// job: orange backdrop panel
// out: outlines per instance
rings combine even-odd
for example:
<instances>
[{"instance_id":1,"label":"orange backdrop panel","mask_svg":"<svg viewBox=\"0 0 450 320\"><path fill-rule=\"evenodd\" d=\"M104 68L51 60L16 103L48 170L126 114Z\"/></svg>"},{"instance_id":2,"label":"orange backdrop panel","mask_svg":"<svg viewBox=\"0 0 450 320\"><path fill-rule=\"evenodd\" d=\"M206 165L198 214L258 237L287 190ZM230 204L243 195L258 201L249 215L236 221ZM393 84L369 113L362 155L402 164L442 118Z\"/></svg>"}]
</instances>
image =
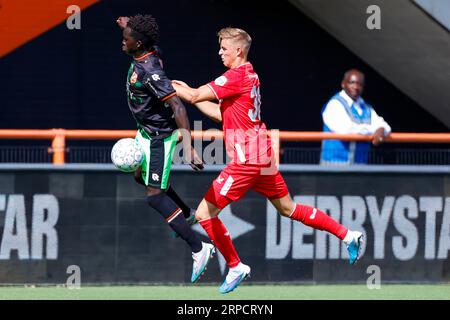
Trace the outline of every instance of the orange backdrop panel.
<instances>
[{"instance_id":1,"label":"orange backdrop panel","mask_svg":"<svg viewBox=\"0 0 450 320\"><path fill-rule=\"evenodd\" d=\"M67 13L67 8L71 5L77 5L82 10L100 0L0 0L0 57L2 57L24 44L57 25L65 21L72 13Z\"/></svg>"}]
</instances>

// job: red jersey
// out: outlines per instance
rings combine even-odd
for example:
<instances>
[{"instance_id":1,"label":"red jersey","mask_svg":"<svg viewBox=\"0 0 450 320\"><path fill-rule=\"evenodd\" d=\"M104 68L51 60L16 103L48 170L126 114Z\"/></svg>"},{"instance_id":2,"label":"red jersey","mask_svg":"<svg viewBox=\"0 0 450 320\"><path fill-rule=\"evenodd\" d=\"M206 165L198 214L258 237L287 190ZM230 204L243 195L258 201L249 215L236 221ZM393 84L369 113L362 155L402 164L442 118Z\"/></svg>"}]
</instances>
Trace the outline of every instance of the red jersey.
<instances>
[{"instance_id":1,"label":"red jersey","mask_svg":"<svg viewBox=\"0 0 450 320\"><path fill-rule=\"evenodd\" d=\"M230 69L221 76L207 84L212 90L219 101L223 124L223 128L226 150L232 162L244 164L267 164L272 156L271 147L271 142L265 124L261 121L260 114L261 99L260 94L260 81L250 62L247 62L238 67Z\"/></svg>"}]
</instances>

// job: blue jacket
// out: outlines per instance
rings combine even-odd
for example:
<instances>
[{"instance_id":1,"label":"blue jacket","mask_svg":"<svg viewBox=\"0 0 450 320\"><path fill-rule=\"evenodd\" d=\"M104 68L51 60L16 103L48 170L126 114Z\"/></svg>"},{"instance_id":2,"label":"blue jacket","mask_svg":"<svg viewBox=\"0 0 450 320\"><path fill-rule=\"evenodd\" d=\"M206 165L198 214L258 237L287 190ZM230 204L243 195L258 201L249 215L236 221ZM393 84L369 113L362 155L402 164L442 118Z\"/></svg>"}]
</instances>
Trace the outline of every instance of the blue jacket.
<instances>
[{"instance_id":1,"label":"blue jacket","mask_svg":"<svg viewBox=\"0 0 450 320\"><path fill-rule=\"evenodd\" d=\"M349 164L366 164L368 161L368 156L370 148L370 142L355 142L335 140L322 140L321 162L328 162L344 164L344 163ZM372 107L368 104L364 102L360 104L362 111L362 115L359 115L356 109L353 105L349 106L346 100L339 95L339 93L330 98L329 102L334 99L339 101L344 107L352 122L359 124L364 123L370 124L371 122ZM331 132L330 128L324 123L323 132ZM322 109L322 115L325 110L326 105Z\"/></svg>"}]
</instances>

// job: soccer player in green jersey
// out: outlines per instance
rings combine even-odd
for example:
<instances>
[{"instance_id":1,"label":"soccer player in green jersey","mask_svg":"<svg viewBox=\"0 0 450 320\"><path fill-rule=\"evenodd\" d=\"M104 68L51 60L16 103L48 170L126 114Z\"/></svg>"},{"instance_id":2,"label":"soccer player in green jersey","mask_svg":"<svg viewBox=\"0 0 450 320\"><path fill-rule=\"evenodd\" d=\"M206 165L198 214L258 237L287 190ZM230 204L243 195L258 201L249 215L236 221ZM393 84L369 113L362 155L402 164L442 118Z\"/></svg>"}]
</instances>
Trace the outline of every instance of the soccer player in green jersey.
<instances>
[{"instance_id":1,"label":"soccer player in green jersey","mask_svg":"<svg viewBox=\"0 0 450 320\"><path fill-rule=\"evenodd\" d=\"M135 177L138 182L146 186L147 200L150 206L160 213L170 226L191 248L193 260L192 282L197 281L206 268L215 251L213 244L203 243L190 227L183 213L183 207L188 208L170 186L169 179L172 162L172 158L178 139L178 131L182 131L183 154L186 160L194 170L203 170L203 163L191 144L190 125L186 110L162 67L162 63L155 46L159 39L159 28L153 16L149 15L136 15L132 17L119 17L116 22L123 30L122 50L133 57L127 76L126 84L128 105L138 127L136 139L143 149L145 154L145 159L139 170L137 170Z\"/></svg>"}]
</instances>

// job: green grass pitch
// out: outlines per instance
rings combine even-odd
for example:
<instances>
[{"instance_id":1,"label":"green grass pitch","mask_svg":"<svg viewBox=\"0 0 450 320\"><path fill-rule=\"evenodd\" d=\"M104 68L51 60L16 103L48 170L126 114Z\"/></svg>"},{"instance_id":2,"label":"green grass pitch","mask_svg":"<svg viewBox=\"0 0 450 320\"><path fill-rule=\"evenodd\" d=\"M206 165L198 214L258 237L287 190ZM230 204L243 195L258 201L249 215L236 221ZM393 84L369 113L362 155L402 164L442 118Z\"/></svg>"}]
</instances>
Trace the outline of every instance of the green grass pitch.
<instances>
[{"instance_id":1,"label":"green grass pitch","mask_svg":"<svg viewBox=\"0 0 450 320\"><path fill-rule=\"evenodd\" d=\"M16 286L0 286L0 300L7 300L393 300L450 300L450 284L422 285L406 285L382 284L380 289L370 289L365 285L248 285L242 284L235 291L225 295L218 293L218 286L205 285L167 286L146 286L142 285L130 286L82 286L78 289L71 289L60 286L38 286L34 287Z\"/></svg>"}]
</instances>

